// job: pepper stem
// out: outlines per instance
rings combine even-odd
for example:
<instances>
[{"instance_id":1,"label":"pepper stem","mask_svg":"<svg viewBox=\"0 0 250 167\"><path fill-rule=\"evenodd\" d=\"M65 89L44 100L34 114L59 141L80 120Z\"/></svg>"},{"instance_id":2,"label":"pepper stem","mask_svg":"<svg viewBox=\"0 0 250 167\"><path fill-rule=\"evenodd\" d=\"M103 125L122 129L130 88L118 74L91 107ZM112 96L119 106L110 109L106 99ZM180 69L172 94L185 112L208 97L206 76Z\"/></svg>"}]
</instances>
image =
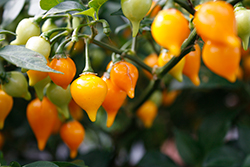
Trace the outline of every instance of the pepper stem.
<instances>
[{"instance_id":1,"label":"pepper stem","mask_svg":"<svg viewBox=\"0 0 250 167\"><path fill-rule=\"evenodd\" d=\"M85 68L83 69L83 73L86 72L94 73L94 71L91 65L91 62L89 56L89 39L86 39L85 37Z\"/></svg>"},{"instance_id":2,"label":"pepper stem","mask_svg":"<svg viewBox=\"0 0 250 167\"><path fill-rule=\"evenodd\" d=\"M66 58L66 56L64 50L65 45L70 41L71 41L71 38L67 38L69 39L64 40L58 47L55 53L55 56L53 57L58 57L59 54L61 58L62 57Z\"/></svg>"},{"instance_id":3,"label":"pepper stem","mask_svg":"<svg viewBox=\"0 0 250 167\"><path fill-rule=\"evenodd\" d=\"M51 30L50 30L41 34L40 36L44 37L45 39L49 39L52 34L58 31L66 31L70 32L73 30L69 28L56 28Z\"/></svg>"}]
</instances>

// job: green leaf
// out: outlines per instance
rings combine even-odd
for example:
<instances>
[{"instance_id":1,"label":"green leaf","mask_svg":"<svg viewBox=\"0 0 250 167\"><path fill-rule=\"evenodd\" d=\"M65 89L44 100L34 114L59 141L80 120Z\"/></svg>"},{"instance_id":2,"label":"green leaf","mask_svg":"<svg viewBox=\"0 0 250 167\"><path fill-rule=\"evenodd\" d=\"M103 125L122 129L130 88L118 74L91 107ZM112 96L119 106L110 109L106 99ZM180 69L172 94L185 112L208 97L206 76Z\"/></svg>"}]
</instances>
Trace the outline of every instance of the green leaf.
<instances>
[{"instance_id":1,"label":"green leaf","mask_svg":"<svg viewBox=\"0 0 250 167\"><path fill-rule=\"evenodd\" d=\"M218 112L214 114L205 117L205 118L202 123L198 132L199 140L199 141L202 147L203 145L204 150L208 152L209 151L214 148L222 145L223 143L224 138L230 127L231 123L229 115L227 110L227 112Z\"/></svg>"},{"instance_id":2,"label":"green leaf","mask_svg":"<svg viewBox=\"0 0 250 167\"><path fill-rule=\"evenodd\" d=\"M91 0L91 2L90 0L88 4L90 8L91 7L94 8L95 11L98 11L100 8L107 0Z\"/></svg>"},{"instance_id":3,"label":"green leaf","mask_svg":"<svg viewBox=\"0 0 250 167\"><path fill-rule=\"evenodd\" d=\"M202 167L216 167L214 166L223 167L241 167L242 163L244 160L244 154L238 150L234 148L227 146L225 146L214 150L208 154L203 163Z\"/></svg>"},{"instance_id":4,"label":"green leaf","mask_svg":"<svg viewBox=\"0 0 250 167\"><path fill-rule=\"evenodd\" d=\"M87 167L84 162L85 161L79 160L74 160L76 161L68 162L67 162L58 161L52 162L60 167Z\"/></svg>"},{"instance_id":5,"label":"green leaf","mask_svg":"<svg viewBox=\"0 0 250 167\"><path fill-rule=\"evenodd\" d=\"M144 167L178 167L173 161L172 159L171 159L167 156L163 154L159 151L148 151L143 157L137 165L137 166Z\"/></svg>"},{"instance_id":6,"label":"green leaf","mask_svg":"<svg viewBox=\"0 0 250 167\"><path fill-rule=\"evenodd\" d=\"M6 30L0 29L0 34L11 34L16 36L17 34L14 33L14 32Z\"/></svg>"},{"instance_id":7,"label":"green leaf","mask_svg":"<svg viewBox=\"0 0 250 167\"><path fill-rule=\"evenodd\" d=\"M76 165L80 167L89 167L87 166L86 166L83 160L75 160L71 162L71 163Z\"/></svg>"},{"instance_id":8,"label":"green leaf","mask_svg":"<svg viewBox=\"0 0 250 167\"><path fill-rule=\"evenodd\" d=\"M3 156L3 154L0 150L0 164L2 165L6 165L6 162Z\"/></svg>"},{"instance_id":9,"label":"green leaf","mask_svg":"<svg viewBox=\"0 0 250 167\"><path fill-rule=\"evenodd\" d=\"M10 23L14 21L17 16L18 16L22 9L25 3L25 0L9 0L4 6L4 11L2 17L2 22L1 27L5 27L9 25Z\"/></svg>"},{"instance_id":10,"label":"green leaf","mask_svg":"<svg viewBox=\"0 0 250 167\"><path fill-rule=\"evenodd\" d=\"M21 166L18 162L14 161L12 161L9 166L14 167L21 167Z\"/></svg>"},{"instance_id":11,"label":"green leaf","mask_svg":"<svg viewBox=\"0 0 250 167\"><path fill-rule=\"evenodd\" d=\"M87 165L90 167L110 167L110 162L112 157L112 153L106 150L96 149L97 150L93 150L84 155L80 156L79 159L83 159L83 160L86 164Z\"/></svg>"},{"instance_id":12,"label":"green leaf","mask_svg":"<svg viewBox=\"0 0 250 167\"><path fill-rule=\"evenodd\" d=\"M19 67L26 68L24 69L29 69L39 71L47 72L62 73L52 69L46 65L47 63L47 62L44 56L38 53L21 46L9 45L6 46L0 49L0 57L4 58L7 61Z\"/></svg>"},{"instance_id":13,"label":"green leaf","mask_svg":"<svg viewBox=\"0 0 250 167\"><path fill-rule=\"evenodd\" d=\"M95 12L94 8L90 8L88 9L78 13L72 14L75 15L84 15L91 16L94 20L95 18Z\"/></svg>"},{"instance_id":14,"label":"green leaf","mask_svg":"<svg viewBox=\"0 0 250 167\"><path fill-rule=\"evenodd\" d=\"M51 162L45 161L36 161L38 162L34 162L23 166L24 167L59 167L59 166Z\"/></svg>"},{"instance_id":15,"label":"green leaf","mask_svg":"<svg viewBox=\"0 0 250 167\"><path fill-rule=\"evenodd\" d=\"M250 165L250 155L248 155L245 159L243 163L242 167L249 167Z\"/></svg>"},{"instance_id":16,"label":"green leaf","mask_svg":"<svg viewBox=\"0 0 250 167\"><path fill-rule=\"evenodd\" d=\"M195 140L189 135L176 129L175 131L176 143L178 151L180 155L184 161L185 162L190 165L194 165L199 163L202 158L202 154L201 149L199 143Z\"/></svg>"},{"instance_id":17,"label":"green leaf","mask_svg":"<svg viewBox=\"0 0 250 167\"><path fill-rule=\"evenodd\" d=\"M86 9L84 6L77 2L73 1L64 1L66 2L62 2L49 10L45 15L44 17L45 17L50 14L64 13L70 11L82 11Z\"/></svg>"},{"instance_id":18,"label":"green leaf","mask_svg":"<svg viewBox=\"0 0 250 167\"><path fill-rule=\"evenodd\" d=\"M250 127L243 125L239 125L238 128L239 134L239 138L238 140L239 146L245 153L250 154L250 142L249 144L250 138Z\"/></svg>"},{"instance_id":19,"label":"green leaf","mask_svg":"<svg viewBox=\"0 0 250 167\"><path fill-rule=\"evenodd\" d=\"M40 0L40 5L43 10L48 10L52 8L62 2L64 2L64 0Z\"/></svg>"}]
</instances>

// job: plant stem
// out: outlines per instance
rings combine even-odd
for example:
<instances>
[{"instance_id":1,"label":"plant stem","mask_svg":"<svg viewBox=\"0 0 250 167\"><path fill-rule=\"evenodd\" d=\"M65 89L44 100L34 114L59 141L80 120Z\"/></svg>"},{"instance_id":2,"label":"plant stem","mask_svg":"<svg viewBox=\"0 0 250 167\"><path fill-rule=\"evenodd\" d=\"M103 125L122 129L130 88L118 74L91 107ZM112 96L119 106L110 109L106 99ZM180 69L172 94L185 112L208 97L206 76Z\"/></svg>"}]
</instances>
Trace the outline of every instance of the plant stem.
<instances>
[{"instance_id":1,"label":"plant stem","mask_svg":"<svg viewBox=\"0 0 250 167\"><path fill-rule=\"evenodd\" d=\"M188 0L189 6L194 9L193 5L191 1L192 0Z\"/></svg>"},{"instance_id":2,"label":"plant stem","mask_svg":"<svg viewBox=\"0 0 250 167\"><path fill-rule=\"evenodd\" d=\"M157 80L152 79L145 90L144 92L143 90L143 92L139 98L133 105L131 108L134 112L148 99L156 89L157 88L159 83L160 83L160 79L155 79Z\"/></svg>"},{"instance_id":3,"label":"plant stem","mask_svg":"<svg viewBox=\"0 0 250 167\"><path fill-rule=\"evenodd\" d=\"M65 55L64 50L65 45L70 41L71 41L71 37L65 40L61 43L60 44L57 49L55 53L55 55Z\"/></svg>"},{"instance_id":4,"label":"plant stem","mask_svg":"<svg viewBox=\"0 0 250 167\"><path fill-rule=\"evenodd\" d=\"M155 53L158 55L160 54L160 51L156 49L158 48L155 47L155 45L153 41L152 37L149 37L148 40L152 47ZM150 39L149 40L149 38L150 38Z\"/></svg>"},{"instance_id":5,"label":"plant stem","mask_svg":"<svg viewBox=\"0 0 250 167\"><path fill-rule=\"evenodd\" d=\"M91 62L89 56L89 39L85 39L85 67L83 71L83 74L85 72L89 72L94 73L94 71L91 65Z\"/></svg>"},{"instance_id":6,"label":"plant stem","mask_svg":"<svg viewBox=\"0 0 250 167\"><path fill-rule=\"evenodd\" d=\"M138 58L138 57L126 54L123 53L125 53L124 50L118 49L111 46L107 44L100 41L94 40L91 42L103 48L108 49L114 52L123 56L124 57L129 59L133 61L143 68L151 73L152 72L152 68L148 66L142 61Z\"/></svg>"},{"instance_id":7,"label":"plant stem","mask_svg":"<svg viewBox=\"0 0 250 167\"><path fill-rule=\"evenodd\" d=\"M134 54L135 53L136 41L136 37L137 36L133 37L132 42L131 50Z\"/></svg>"},{"instance_id":8,"label":"plant stem","mask_svg":"<svg viewBox=\"0 0 250 167\"><path fill-rule=\"evenodd\" d=\"M123 50L127 49L131 44L132 42L132 40L129 40L124 44L123 45L120 49Z\"/></svg>"},{"instance_id":9,"label":"plant stem","mask_svg":"<svg viewBox=\"0 0 250 167\"><path fill-rule=\"evenodd\" d=\"M73 29L67 28L63 27L65 28L56 28L48 31L41 34L40 36L45 37L45 39L49 39L49 38L54 32L61 31L66 31L70 33L72 30Z\"/></svg>"},{"instance_id":10,"label":"plant stem","mask_svg":"<svg viewBox=\"0 0 250 167\"><path fill-rule=\"evenodd\" d=\"M101 47L106 49L111 50L111 51L121 55L124 51L109 45L100 41L98 41L94 39L93 38L92 43L93 43Z\"/></svg>"},{"instance_id":11,"label":"plant stem","mask_svg":"<svg viewBox=\"0 0 250 167\"><path fill-rule=\"evenodd\" d=\"M188 1L180 0L173 0L177 3L191 14L194 15L195 11L194 8L193 8L189 5L190 4L186 2Z\"/></svg>"},{"instance_id":12,"label":"plant stem","mask_svg":"<svg viewBox=\"0 0 250 167\"><path fill-rule=\"evenodd\" d=\"M190 52L195 41L197 36L196 31L196 29L193 29L193 30L190 34L187 40L183 43L181 49L182 47L182 51L181 53L178 57L174 57L167 63L162 67L157 69L156 72L156 73L159 79L160 78L161 78L173 68L184 56Z\"/></svg>"},{"instance_id":13,"label":"plant stem","mask_svg":"<svg viewBox=\"0 0 250 167\"><path fill-rule=\"evenodd\" d=\"M53 37L50 41L51 44L55 43L60 37L69 35L68 31L65 31L61 33L56 35L57 36Z\"/></svg>"},{"instance_id":14,"label":"plant stem","mask_svg":"<svg viewBox=\"0 0 250 167\"><path fill-rule=\"evenodd\" d=\"M137 64L144 69L151 73L152 73L152 68L147 65L142 61L141 60L141 59L136 56L134 56L126 54L127 55L122 56L131 60Z\"/></svg>"}]
</instances>

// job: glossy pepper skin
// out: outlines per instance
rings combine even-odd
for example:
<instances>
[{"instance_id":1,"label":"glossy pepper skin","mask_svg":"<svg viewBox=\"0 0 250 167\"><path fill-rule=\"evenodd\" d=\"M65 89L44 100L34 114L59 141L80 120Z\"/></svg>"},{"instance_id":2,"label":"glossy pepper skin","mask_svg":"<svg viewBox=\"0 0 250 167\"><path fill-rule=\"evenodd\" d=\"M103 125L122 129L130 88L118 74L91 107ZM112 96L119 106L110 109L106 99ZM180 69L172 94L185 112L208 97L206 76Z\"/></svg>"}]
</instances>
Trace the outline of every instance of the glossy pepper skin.
<instances>
[{"instance_id":1,"label":"glossy pepper skin","mask_svg":"<svg viewBox=\"0 0 250 167\"><path fill-rule=\"evenodd\" d=\"M197 31L197 33L205 42L209 40L215 42L230 45L236 47L240 47L240 41L238 37L237 36L236 23L233 6L228 3L224 1L212 1L204 3L203 3L197 11L194 16L194 24Z\"/></svg>"},{"instance_id":2,"label":"glossy pepper skin","mask_svg":"<svg viewBox=\"0 0 250 167\"><path fill-rule=\"evenodd\" d=\"M60 135L62 139L69 148L70 150L70 156L72 159L76 157L77 156L77 152L78 148L83 141L85 136L85 130L83 126L78 121L74 120L67 122L62 125L60 129Z\"/></svg>"},{"instance_id":3,"label":"glossy pepper skin","mask_svg":"<svg viewBox=\"0 0 250 167\"><path fill-rule=\"evenodd\" d=\"M164 9L159 12L156 16L151 26L151 33L155 41L161 46L169 50L170 54L172 54L175 56L179 56L181 50L181 46L184 41L188 36L190 32L189 25L188 21L186 19L182 13L176 9Z\"/></svg>"},{"instance_id":4,"label":"glossy pepper skin","mask_svg":"<svg viewBox=\"0 0 250 167\"><path fill-rule=\"evenodd\" d=\"M212 71L216 74L226 79L231 82L235 82L236 80L237 72L239 68L241 55L240 57L240 50L238 47L234 47L229 45L222 45L208 41L203 47L202 54L202 58L205 65Z\"/></svg>"},{"instance_id":5,"label":"glossy pepper skin","mask_svg":"<svg viewBox=\"0 0 250 167\"><path fill-rule=\"evenodd\" d=\"M38 146L39 150L44 150L47 141L51 134L57 118L57 110L55 106L51 103L47 97L44 97L42 101L41 101L37 98L33 100L28 104L27 109L27 113L26 111L28 121L34 133L38 143Z\"/></svg>"},{"instance_id":6,"label":"glossy pepper skin","mask_svg":"<svg viewBox=\"0 0 250 167\"><path fill-rule=\"evenodd\" d=\"M6 118L10 112L13 106L13 100L12 96L10 96L1 89L1 86L0 89L0 129L3 129L4 126L4 122Z\"/></svg>"},{"instance_id":7,"label":"glossy pepper skin","mask_svg":"<svg viewBox=\"0 0 250 167\"><path fill-rule=\"evenodd\" d=\"M244 50L247 50L249 41L250 33L250 10L247 9L243 7L236 7L235 10L235 16L237 28L237 33L240 38L241 38Z\"/></svg>"},{"instance_id":8,"label":"glossy pepper skin","mask_svg":"<svg viewBox=\"0 0 250 167\"><path fill-rule=\"evenodd\" d=\"M56 84L60 86L64 89L67 89L68 85L70 84L74 77L76 73L76 67L74 61L69 57L65 58L56 58L52 59L52 60L49 65L52 69L62 72L63 74L58 73L54 73L50 72L49 75L52 81Z\"/></svg>"},{"instance_id":9,"label":"glossy pepper skin","mask_svg":"<svg viewBox=\"0 0 250 167\"><path fill-rule=\"evenodd\" d=\"M37 52L41 54L42 54L47 60L49 56L51 51L51 46L48 40L47 40L42 37L38 36L34 36L30 38L29 38L25 46L25 47L29 49Z\"/></svg>"},{"instance_id":10,"label":"glossy pepper skin","mask_svg":"<svg viewBox=\"0 0 250 167\"><path fill-rule=\"evenodd\" d=\"M39 36L40 34L40 28L38 24L34 22L32 18L26 18L22 20L18 23L15 33L16 32L17 35L15 40L10 43L12 45L25 45L29 38L33 36Z\"/></svg>"},{"instance_id":11,"label":"glossy pepper skin","mask_svg":"<svg viewBox=\"0 0 250 167\"><path fill-rule=\"evenodd\" d=\"M137 115L141 120L146 128L150 128L152 125L154 120L157 115L158 111L158 108L155 103L154 104L151 100L147 100L137 111L136 113Z\"/></svg>"},{"instance_id":12,"label":"glossy pepper skin","mask_svg":"<svg viewBox=\"0 0 250 167\"><path fill-rule=\"evenodd\" d=\"M135 88L138 78L139 73L136 67L132 64L128 62L124 61L120 61L120 62L115 63L112 67L110 74L111 81L118 87L122 90L125 91L130 98L134 98L134 94Z\"/></svg>"},{"instance_id":13,"label":"glossy pepper skin","mask_svg":"<svg viewBox=\"0 0 250 167\"><path fill-rule=\"evenodd\" d=\"M83 73L77 79L72 82L70 89L72 97L77 104L84 110L85 110L89 117L93 123L96 119L96 115L99 108L102 104L107 94L108 90L107 84L100 78L93 73Z\"/></svg>"},{"instance_id":14,"label":"glossy pepper skin","mask_svg":"<svg viewBox=\"0 0 250 167\"><path fill-rule=\"evenodd\" d=\"M185 56L185 64L183 70L183 74L187 76L191 80L194 85L199 86L200 82L199 75L197 74L199 74L201 59L201 52L200 48L198 44L195 44L194 49L195 47L195 51L192 51Z\"/></svg>"},{"instance_id":15,"label":"glossy pepper skin","mask_svg":"<svg viewBox=\"0 0 250 167\"><path fill-rule=\"evenodd\" d=\"M71 95L70 89L70 85L68 85L67 89L64 89L61 87L52 82L48 85L46 92L48 98L56 107L59 113L67 119L70 117L69 112L68 104L69 104L72 98Z\"/></svg>"},{"instance_id":16,"label":"glossy pepper skin","mask_svg":"<svg viewBox=\"0 0 250 167\"><path fill-rule=\"evenodd\" d=\"M174 78L180 82L182 82L183 79L183 75L182 74L185 63L185 57L183 57L169 72L169 74L173 76ZM168 63L174 56L175 55L172 55L168 52L165 50L163 50L160 54L158 60L158 65L161 67Z\"/></svg>"},{"instance_id":17,"label":"glossy pepper skin","mask_svg":"<svg viewBox=\"0 0 250 167\"><path fill-rule=\"evenodd\" d=\"M133 31L133 36L134 38L137 34L139 30L140 25L140 21L145 17L147 13L150 9L152 2L152 0L121 0L121 8L123 12L123 13L130 21L132 25Z\"/></svg>"},{"instance_id":18,"label":"glossy pepper skin","mask_svg":"<svg viewBox=\"0 0 250 167\"><path fill-rule=\"evenodd\" d=\"M105 99L102 104L103 107L107 113L107 121L106 125L107 127L111 127L112 126L118 111L124 102L127 96L126 92L122 90L114 84L113 84L111 80L106 77L105 78L105 74L102 78L106 83L108 87L108 92L105 98Z\"/></svg>"},{"instance_id":19,"label":"glossy pepper skin","mask_svg":"<svg viewBox=\"0 0 250 167\"><path fill-rule=\"evenodd\" d=\"M21 97L25 99L25 100L29 100L31 99L31 95L28 90L28 84L26 79L22 73L17 71L10 71L12 72L7 72L8 77L9 75L8 82L6 83L2 83L2 89L9 95L13 97Z\"/></svg>"}]
</instances>

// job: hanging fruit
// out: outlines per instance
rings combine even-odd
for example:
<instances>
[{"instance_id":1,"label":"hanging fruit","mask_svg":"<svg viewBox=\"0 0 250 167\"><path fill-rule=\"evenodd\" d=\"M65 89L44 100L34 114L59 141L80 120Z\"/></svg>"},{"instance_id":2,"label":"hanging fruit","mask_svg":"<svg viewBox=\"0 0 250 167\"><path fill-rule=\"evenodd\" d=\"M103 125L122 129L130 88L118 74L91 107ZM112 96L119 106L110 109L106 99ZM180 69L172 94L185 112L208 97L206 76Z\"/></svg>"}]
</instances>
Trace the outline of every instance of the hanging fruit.
<instances>
[{"instance_id":1,"label":"hanging fruit","mask_svg":"<svg viewBox=\"0 0 250 167\"><path fill-rule=\"evenodd\" d=\"M2 90L6 92L9 95L13 97L21 97L25 99L25 100L29 100L31 99L31 95L29 91L28 90L28 84L26 79L22 73L17 71L13 71L9 72L6 72L6 74L8 77L8 82L2 83Z\"/></svg>"},{"instance_id":2,"label":"hanging fruit","mask_svg":"<svg viewBox=\"0 0 250 167\"><path fill-rule=\"evenodd\" d=\"M160 11L155 18L151 26L151 33L156 42L161 46L169 50L170 54L172 54L175 56L179 56L181 50L181 46L184 41L189 35L190 31L188 22L182 13L176 9L165 9L161 11Z\"/></svg>"},{"instance_id":3,"label":"hanging fruit","mask_svg":"<svg viewBox=\"0 0 250 167\"><path fill-rule=\"evenodd\" d=\"M50 102L48 98L44 97L42 101L41 101L37 98L33 100L28 104L27 109L27 118L32 130L34 133L36 137L38 145L39 150L44 150L46 143L51 134L57 118L57 110L53 103Z\"/></svg>"},{"instance_id":4,"label":"hanging fruit","mask_svg":"<svg viewBox=\"0 0 250 167\"><path fill-rule=\"evenodd\" d=\"M157 115L158 111L158 108L155 103L154 104L151 100L147 100L137 111L136 113L138 117L142 120L143 123L146 128L150 128L152 125L154 120Z\"/></svg>"},{"instance_id":5,"label":"hanging fruit","mask_svg":"<svg viewBox=\"0 0 250 167\"><path fill-rule=\"evenodd\" d=\"M118 111L124 102L127 96L126 92L122 90L118 87L108 78L104 76L102 76L102 78L106 83L108 88L108 92L105 98L105 99L102 104L103 107L107 113L107 121L106 125L107 127L111 127L114 121Z\"/></svg>"},{"instance_id":6,"label":"hanging fruit","mask_svg":"<svg viewBox=\"0 0 250 167\"><path fill-rule=\"evenodd\" d=\"M138 78L139 73L136 67L132 64L128 62L124 61L120 61L116 63L115 63L112 68L110 74L111 81L122 90L125 91L130 98L134 98L134 94L135 88Z\"/></svg>"},{"instance_id":7,"label":"hanging fruit","mask_svg":"<svg viewBox=\"0 0 250 167\"><path fill-rule=\"evenodd\" d=\"M77 155L77 150L80 145L83 141L85 136L85 131L83 127L78 121L74 120L67 122L62 125L60 131L60 135L62 139L69 148L70 150L70 156L72 159L76 157Z\"/></svg>"},{"instance_id":8,"label":"hanging fruit","mask_svg":"<svg viewBox=\"0 0 250 167\"><path fill-rule=\"evenodd\" d=\"M50 72L49 75L52 81L56 84L60 86L64 89L67 89L68 85L70 84L74 77L76 73L76 67L74 61L69 57L65 58L56 58L52 59L52 60L49 65L52 69L62 72L63 74L58 73L54 73Z\"/></svg>"},{"instance_id":9,"label":"hanging fruit","mask_svg":"<svg viewBox=\"0 0 250 167\"><path fill-rule=\"evenodd\" d=\"M130 21L132 25L133 33L132 37L133 36L134 38L137 34L139 30L141 20L145 17L147 13L150 9L152 2L152 0L121 0L121 8L123 12L123 13Z\"/></svg>"},{"instance_id":10,"label":"hanging fruit","mask_svg":"<svg viewBox=\"0 0 250 167\"><path fill-rule=\"evenodd\" d=\"M183 74L187 76L192 81L194 85L199 86L200 82L199 75L197 74L199 74L201 58L201 52L200 48L198 44L195 44L194 47L195 51L192 51L185 56L185 64L183 70Z\"/></svg>"},{"instance_id":11,"label":"hanging fruit","mask_svg":"<svg viewBox=\"0 0 250 167\"><path fill-rule=\"evenodd\" d=\"M185 57L183 57L169 72L169 74L173 76L174 78L180 82L182 82L183 78L182 72L185 64ZM158 60L158 64L161 68L163 66L171 60L174 56L175 55L172 55L168 52L165 50L163 50L160 54Z\"/></svg>"},{"instance_id":12,"label":"hanging fruit","mask_svg":"<svg viewBox=\"0 0 250 167\"><path fill-rule=\"evenodd\" d=\"M40 34L40 29L39 25L36 22L35 23L33 18L26 18L22 20L18 23L15 33L16 32L17 35L15 40L10 43L12 45L25 45L29 38L33 37L34 36L39 36Z\"/></svg>"},{"instance_id":13,"label":"hanging fruit","mask_svg":"<svg viewBox=\"0 0 250 167\"><path fill-rule=\"evenodd\" d=\"M238 37L237 36L236 23L233 6L228 3L224 1L208 1L210 2L203 3L197 11L194 16L194 24L197 31L197 34L201 36L201 37L205 42L209 40L215 42L230 45L234 47L240 47L240 41Z\"/></svg>"},{"instance_id":14,"label":"hanging fruit","mask_svg":"<svg viewBox=\"0 0 250 167\"><path fill-rule=\"evenodd\" d=\"M235 82L237 73L240 63L241 56L240 55L240 50L238 47L234 47L230 45L223 45L209 41L203 46L202 54L202 58L205 65L212 71L216 74L226 79L231 82Z\"/></svg>"},{"instance_id":15,"label":"hanging fruit","mask_svg":"<svg viewBox=\"0 0 250 167\"><path fill-rule=\"evenodd\" d=\"M56 107L59 113L67 119L70 117L68 105L72 99L70 91L70 85L68 85L67 89L64 89L61 87L52 82L48 85L46 93L48 98Z\"/></svg>"},{"instance_id":16,"label":"hanging fruit","mask_svg":"<svg viewBox=\"0 0 250 167\"><path fill-rule=\"evenodd\" d=\"M108 90L107 85L104 81L93 73L83 73L77 79L72 82L70 89L72 97L77 104L84 110L85 110L89 117L93 123L96 119L96 115L99 108L103 102L106 96Z\"/></svg>"},{"instance_id":17,"label":"hanging fruit","mask_svg":"<svg viewBox=\"0 0 250 167\"><path fill-rule=\"evenodd\" d=\"M237 27L237 31L238 35L241 39L244 50L247 50L248 48L249 39L250 35L250 10L247 9L243 7L236 7L234 11L235 11L235 16Z\"/></svg>"},{"instance_id":18,"label":"hanging fruit","mask_svg":"<svg viewBox=\"0 0 250 167\"><path fill-rule=\"evenodd\" d=\"M5 120L8 115L10 112L13 106L13 98L2 90L0 86L0 129L3 129Z\"/></svg>"}]
</instances>

